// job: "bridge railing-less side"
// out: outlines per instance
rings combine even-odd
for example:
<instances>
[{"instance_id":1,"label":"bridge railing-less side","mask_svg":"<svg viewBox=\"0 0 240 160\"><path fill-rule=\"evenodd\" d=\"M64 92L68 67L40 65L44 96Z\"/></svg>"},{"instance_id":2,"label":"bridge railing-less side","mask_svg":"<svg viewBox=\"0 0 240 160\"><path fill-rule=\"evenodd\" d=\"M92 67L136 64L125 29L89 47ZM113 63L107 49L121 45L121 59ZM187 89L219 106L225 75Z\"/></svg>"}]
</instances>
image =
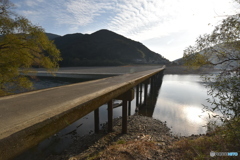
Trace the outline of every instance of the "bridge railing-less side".
<instances>
[{"instance_id":1,"label":"bridge railing-less side","mask_svg":"<svg viewBox=\"0 0 240 160\"><path fill-rule=\"evenodd\" d=\"M122 75L103 79L68 85L19 94L0 98L0 160L10 159L16 156L30 148L36 145L43 140L59 131L79 119L91 112L95 110L95 130L97 133L98 127L98 108L102 105L108 103L109 132L111 131L112 105L112 99L123 99L123 133L127 133L127 101L132 101L134 93L131 89L143 82L146 82L149 78L153 84L154 80L154 77L161 75L166 66L162 67L162 68L129 74Z\"/></svg>"}]
</instances>

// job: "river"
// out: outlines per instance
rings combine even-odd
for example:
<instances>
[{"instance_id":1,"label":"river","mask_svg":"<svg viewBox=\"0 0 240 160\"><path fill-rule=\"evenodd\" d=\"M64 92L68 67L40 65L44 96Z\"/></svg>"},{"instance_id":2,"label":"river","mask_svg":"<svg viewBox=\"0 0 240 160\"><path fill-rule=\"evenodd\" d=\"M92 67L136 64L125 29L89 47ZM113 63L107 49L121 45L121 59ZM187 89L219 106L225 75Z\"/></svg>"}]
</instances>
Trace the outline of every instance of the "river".
<instances>
[{"instance_id":1,"label":"river","mask_svg":"<svg viewBox=\"0 0 240 160\"><path fill-rule=\"evenodd\" d=\"M161 121L166 121L167 125L171 130L172 134L182 136L188 136L192 134L204 134L207 128L203 127L207 122L207 113L202 113L203 104L207 105L206 99L208 98L207 91L202 82L201 81L200 75L181 75L173 74L175 75L168 74L170 75L164 75L163 80L159 85L156 90L149 95L147 101L147 106L139 107L138 112L136 113L136 103L135 98L131 103L132 106L130 114L138 114L152 117ZM75 138L83 136L87 134L92 134L94 129L94 122L93 113L90 113L53 136L45 140L35 147L15 159L44 159L47 155L61 152L67 148L73 142ZM70 84L79 82L85 80L66 78L45 78L41 77L34 81L34 86L38 89ZM107 105L100 106L100 124L107 123ZM122 109L119 107L113 110L114 118L121 116ZM114 102L118 104L118 101Z\"/></svg>"}]
</instances>

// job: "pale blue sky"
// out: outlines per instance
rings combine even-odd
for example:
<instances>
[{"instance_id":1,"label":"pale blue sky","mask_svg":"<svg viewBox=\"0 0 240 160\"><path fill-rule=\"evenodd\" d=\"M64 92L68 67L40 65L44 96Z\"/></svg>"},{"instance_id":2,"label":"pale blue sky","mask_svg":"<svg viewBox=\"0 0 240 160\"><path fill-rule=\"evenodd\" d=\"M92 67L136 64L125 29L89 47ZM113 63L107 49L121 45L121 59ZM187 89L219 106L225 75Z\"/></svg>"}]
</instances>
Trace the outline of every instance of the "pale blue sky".
<instances>
[{"instance_id":1,"label":"pale blue sky","mask_svg":"<svg viewBox=\"0 0 240 160\"><path fill-rule=\"evenodd\" d=\"M101 29L108 29L131 39L139 41L145 45L150 49L162 55L169 60L173 60L182 57L184 49L190 45L193 45L197 37L201 34L208 33L213 29L212 25L216 25L227 15L237 14L239 6L234 4L234 0L11 0L15 5L15 12L26 17L34 24L42 26L46 32L62 35L73 33L92 33Z\"/></svg>"}]
</instances>

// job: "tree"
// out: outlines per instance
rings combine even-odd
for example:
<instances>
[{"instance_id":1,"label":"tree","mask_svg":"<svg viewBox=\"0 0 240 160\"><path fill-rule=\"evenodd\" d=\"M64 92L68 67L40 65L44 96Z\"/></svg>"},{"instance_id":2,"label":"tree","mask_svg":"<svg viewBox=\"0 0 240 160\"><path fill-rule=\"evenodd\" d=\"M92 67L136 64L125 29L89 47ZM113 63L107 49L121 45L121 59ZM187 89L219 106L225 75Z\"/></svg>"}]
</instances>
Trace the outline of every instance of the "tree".
<instances>
[{"instance_id":1,"label":"tree","mask_svg":"<svg viewBox=\"0 0 240 160\"><path fill-rule=\"evenodd\" d=\"M23 17L15 14L11 12L10 8L14 5L7 0L0 0L0 96L7 95L17 90L22 89L30 89L32 86L32 84L28 77L25 76L21 73L27 73L34 70L31 68L34 66L42 67L46 68L49 72L55 71L58 67L58 63L61 59L59 50L55 46L53 42L49 40L45 34L43 29L39 26L33 25L30 21Z\"/></svg>"},{"instance_id":2,"label":"tree","mask_svg":"<svg viewBox=\"0 0 240 160\"><path fill-rule=\"evenodd\" d=\"M218 69L219 73L211 75L204 75L204 81L208 90L208 95L212 96L208 100L211 106L204 106L205 111L215 112L209 116L216 118L222 121L224 126L227 126L228 130L226 133L226 135L240 144L240 117L239 119L240 113L240 14L236 14L228 17L222 21L222 23L215 27L212 33L201 36L196 40L196 44L193 46L189 46L184 52L184 57L185 65L196 68L203 66L213 67ZM236 2L240 3L239 1Z\"/></svg>"}]
</instances>

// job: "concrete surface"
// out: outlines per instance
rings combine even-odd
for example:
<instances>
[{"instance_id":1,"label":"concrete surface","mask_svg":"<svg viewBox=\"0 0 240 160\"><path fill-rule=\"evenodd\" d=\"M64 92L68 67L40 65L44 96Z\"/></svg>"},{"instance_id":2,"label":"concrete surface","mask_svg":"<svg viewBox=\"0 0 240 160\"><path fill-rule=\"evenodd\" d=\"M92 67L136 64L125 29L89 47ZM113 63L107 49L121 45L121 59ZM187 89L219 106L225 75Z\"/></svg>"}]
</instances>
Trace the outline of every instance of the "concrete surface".
<instances>
[{"instance_id":1,"label":"concrete surface","mask_svg":"<svg viewBox=\"0 0 240 160\"><path fill-rule=\"evenodd\" d=\"M109 77L119 75L130 73L134 73L148 70L155 69L159 68L161 66L157 65L152 65L144 66L142 65L134 66L128 65L130 66L124 66L104 67L65 67L59 68L59 69L55 74L56 77L67 77L87 79L92 78L96 78L96 79ZM36 73L31 74L31 75L44 76L53 76L44 69L39 68L41 69L36 69Z\"/></svg>"},{"instance_id":2,"label":"concrete surface","mask_svg":"<svg viewBox=\"0 0 240 160\"><path fill-rule=\"evenodd\" d=\"M103 79L80 83L57 87L41 90L4 97L0 97L0 159L8 159L17 155L37 144L41 141L50 136L94 110L125 92L164 69L165 68L160 68L151 70L107 78Z\"/></svg>"}]
</instances>

